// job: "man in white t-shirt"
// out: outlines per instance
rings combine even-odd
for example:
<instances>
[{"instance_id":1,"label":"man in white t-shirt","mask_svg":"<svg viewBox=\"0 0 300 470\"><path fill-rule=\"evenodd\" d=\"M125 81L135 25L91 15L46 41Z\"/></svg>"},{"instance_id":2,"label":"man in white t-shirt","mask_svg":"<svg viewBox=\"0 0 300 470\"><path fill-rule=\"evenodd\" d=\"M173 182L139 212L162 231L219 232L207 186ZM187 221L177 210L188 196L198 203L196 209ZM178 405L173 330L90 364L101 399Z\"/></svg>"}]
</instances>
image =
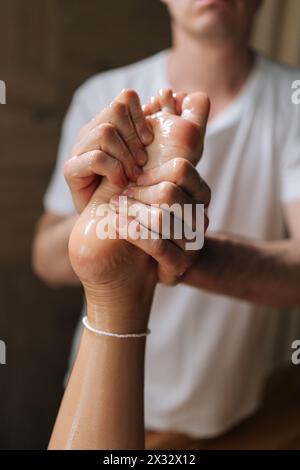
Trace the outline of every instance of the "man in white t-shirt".
<instances>
[{"instance_id":1,"label":"man in white t-shirt","mask_svg":"<svg viewBox=\"0 0 300 470\"><path fill-rule=\"evenodd\" d=\"M300 320L294 307L300 306L300 106L292 104L292 83L300 77L300 70L291 69L249 51L248 43L254 16L261 2L256 0L164 0L171 13L174 47L133 65L94 76L78 89L65 120L56 168L44 200L45 212L39 224L34 244L34 264L36 272L46 281L53 284L73 284L78 282L70 266L67 250L68 239L75 220L73 203L63 175L63 164L69 157L79 129L118 95L123 88L134 88L139 94L142 102L146 102L161 87L189 92L201 90L208 94L212 104L203 157L197 168L212 190L210 210L210 231L203 249L181 284L174 287L158 286L150 319L151 334L147 342L145 389L145 420L147 429L177 431L198 438L218 435L258 409L266 377L274 368L290 360L292 342L300 333Z\"/></svg>"}]
</instances>

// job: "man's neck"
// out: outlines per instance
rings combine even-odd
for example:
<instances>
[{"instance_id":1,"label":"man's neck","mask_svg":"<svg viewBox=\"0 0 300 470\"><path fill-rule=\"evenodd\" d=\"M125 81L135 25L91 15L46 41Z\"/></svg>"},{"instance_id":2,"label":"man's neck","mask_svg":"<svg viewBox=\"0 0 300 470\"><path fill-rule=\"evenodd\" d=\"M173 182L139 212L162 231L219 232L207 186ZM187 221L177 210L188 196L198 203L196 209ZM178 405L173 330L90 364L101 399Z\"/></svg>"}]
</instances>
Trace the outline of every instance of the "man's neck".
<instances>
[{"instance_id":1,"label":"man's neck","mask_svg":"<svg viewBox=\"0 0 300 470\"><path fill-rule=\"evenodd\" d=\"M211 119L220 112L237 96L247 79L251 71L253 63L253 57L247 45L238 45L224 41L198 41L194 38L185 38L183 42L178 37L171 51L168 64L168 68L169 80L173 89L178 90L183 90L187 92L200 91L204 91L210 98L212 103L211 114Z\"/></svg>"}]
</instances>

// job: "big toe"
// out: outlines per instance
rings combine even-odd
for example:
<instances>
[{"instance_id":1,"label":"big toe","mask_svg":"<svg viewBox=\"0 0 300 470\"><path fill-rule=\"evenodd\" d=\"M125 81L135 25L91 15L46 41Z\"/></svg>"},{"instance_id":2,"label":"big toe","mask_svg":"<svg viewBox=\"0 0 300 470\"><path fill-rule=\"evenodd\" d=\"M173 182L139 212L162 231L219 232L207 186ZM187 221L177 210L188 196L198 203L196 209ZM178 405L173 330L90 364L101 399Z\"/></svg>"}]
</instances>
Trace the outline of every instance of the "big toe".
<instances>
[{"instance_id":1,"label":"big toe","mask_svg":"<svg viewBox=\"0 0 300 470\"><path fill-rule=\"evenodd\" d=\"M181 117L184 119L189 120L204 128L205 129L207 122L209 114L210 108L210 101L208 97L205 93L199 92L195 92L197 93L192 93L186 96L183 101L182 106L182 112Z\"/></svg>"}]
</instances>

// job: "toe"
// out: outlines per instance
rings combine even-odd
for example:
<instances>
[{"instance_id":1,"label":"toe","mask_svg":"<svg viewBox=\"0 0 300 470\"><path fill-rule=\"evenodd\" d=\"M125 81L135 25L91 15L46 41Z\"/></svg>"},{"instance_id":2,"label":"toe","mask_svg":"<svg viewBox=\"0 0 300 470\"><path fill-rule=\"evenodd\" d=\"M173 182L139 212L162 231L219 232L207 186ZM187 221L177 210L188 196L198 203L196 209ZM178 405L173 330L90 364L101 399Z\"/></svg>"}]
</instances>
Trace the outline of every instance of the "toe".
<instances>
[{"instance_id":1,"label":"toe","mask_svg":"<svg viewBox=\"0 0 300 470\"><path fill-rule=\"evenodd\" d=\"M160 89L159 91L159 95L158 95L161 107L161 110L172 114L176 114L176 103L173 95L173 91L170 89Z\"/></svg>"},{"instance_id":2,"label":"toe","mask_svg":"<svg viewBox=\"0 0 300 470\"><path fill-rule=\"evenodd\" d=\"M143 111L145 116L149 116L158 112L161 111L161 107L160 100L158 96L152 96L150 100L147 104L143 106Z\"/></svg>"},{"instance_id":3,"label":"toe","mask_svg":"<svg viewBox=\"0 0 300 470\"><path fill-rule=\"evenodd\" d=\"M181 115L182 111L182 107L183 101L187 95L187 93L182 91L177 92L173 93L173 97L175 101L177 115Z\"/></svg>"},{"instance_id":4,"label":"toe","mask_svg":"<svg viewBox=\"0 0 300 470\"><path fill-rule=\"evenodd\" d=\"M199 125L205 129L207 122L210 109L210 102L208 97L206 94L199 92L193 93L186 96L183 101L182 106L182 118L192 121Z\"/></svg>"}]
</instances>

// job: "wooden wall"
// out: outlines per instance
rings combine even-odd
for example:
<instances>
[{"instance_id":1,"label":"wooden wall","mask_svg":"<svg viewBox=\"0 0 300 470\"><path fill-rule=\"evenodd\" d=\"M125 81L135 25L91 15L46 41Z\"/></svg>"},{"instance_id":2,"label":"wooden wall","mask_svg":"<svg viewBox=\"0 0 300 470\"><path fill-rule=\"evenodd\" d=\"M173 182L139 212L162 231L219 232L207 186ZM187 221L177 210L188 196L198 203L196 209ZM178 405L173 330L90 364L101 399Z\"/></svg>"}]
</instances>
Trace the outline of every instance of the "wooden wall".
<instances>
[{"instance_id":1,"label":"wooden wall","mask_svg":"<svg viewBox=\"0 0 300 470\"><path fill-rule=\"evenodd\" d=\"M158 0L0 0L0 78L7 83L7 104L0 106L0 338L7 344L7 365L0 367L0 448L38 449L46 447L62 392L62 384L71 339L81 306L81 292L75 289L49 289L33 275L30 265L30 248L35 223L42 210L41 200L55 161L61 121L74 89L93 73L131 62L156 52L169 44L169 32L166 12Z\"/></svg>"}]
</instances>

